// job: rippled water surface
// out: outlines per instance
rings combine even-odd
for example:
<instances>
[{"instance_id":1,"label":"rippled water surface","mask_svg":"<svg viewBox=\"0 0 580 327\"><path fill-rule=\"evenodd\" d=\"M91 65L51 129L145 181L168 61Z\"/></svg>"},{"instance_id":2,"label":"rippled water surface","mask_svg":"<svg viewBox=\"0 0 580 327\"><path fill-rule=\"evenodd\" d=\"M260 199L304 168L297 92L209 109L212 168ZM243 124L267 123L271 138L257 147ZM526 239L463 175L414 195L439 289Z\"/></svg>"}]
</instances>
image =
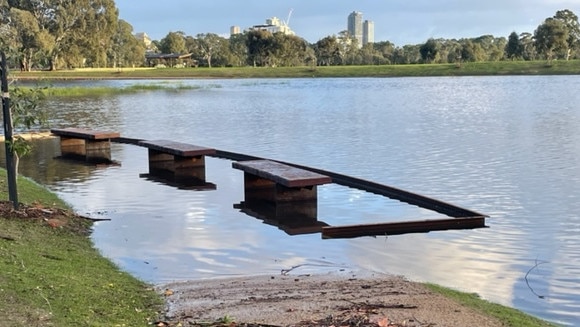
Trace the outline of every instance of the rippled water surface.
<instances>
[{"instance_id":1,"label":"rippled water surface","mask_svg":"<svg viewBox=\"0 0 580 327\"><path fill-rule=\"evenodd\" d=\"M432 282L478 294L487 299L515 307L544 318L569 325L580 325L580 98L578 77L537 77L497 77L349 79L310 79L75 82L81 84L121 86L138 83L186 84L196 87L190 90L154 91L108 97L49 100L53 127L77 126L120 131L123 136L148 139L168 139L302 164L376 181L436 198L490 215L487 229L342 240L322 240L319 234L295 235L240 212L233 206L243 201L243 173L231 168L231 161L213 158L207 159L207 180L217 185L217 190L203 192L174 188L139 176L148 171L146 149L115 143L112 155L121 165L101 168L52 159L59 153L57 141L45 141L23 165L23 172L49 186L81 212L110 220L96 225L92 240L101 251L125 269L151 283L219 276L271 273L301 265L295 272L316 272L341 269L362 269L404 275L416 280ZM318 219L331 225L436 218L439 214L353 189L335 185L319 187Z\"/></svg>"}]
</instances>

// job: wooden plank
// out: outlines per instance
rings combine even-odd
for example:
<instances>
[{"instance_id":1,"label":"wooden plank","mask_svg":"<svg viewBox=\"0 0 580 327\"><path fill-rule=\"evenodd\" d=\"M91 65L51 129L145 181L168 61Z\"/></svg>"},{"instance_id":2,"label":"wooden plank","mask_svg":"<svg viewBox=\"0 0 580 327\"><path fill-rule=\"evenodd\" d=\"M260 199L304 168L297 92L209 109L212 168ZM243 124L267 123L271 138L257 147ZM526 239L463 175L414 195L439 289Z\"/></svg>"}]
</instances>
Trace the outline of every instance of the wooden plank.
<instances>
[{"instance_id":1,"label":"wooden plank","mask_svg":"<svg viewBox=\"0 0 580 327\"><path fill-rule=\"evenodd\" d=\"M351 238L363 236L396 235L411 233L423 233L433 231L467 229L481 228L485 227L485 216L477 216L475 217L468 217L444 219L438 219L419 221L398 222L341 226L331 226L322 228L322 238Z\"/></svg>"},{"instance_id":2,"label":"wooden plank","mask_svg":"<svg viewBox=\"0 0 580 327\"><path fill-rule=\"evenodd\" d=\"M105 140L113 138L117 138L120 137L120 133L116 132L106 131L101 131L91 130L76 128L67 128L63 129L51 129L51 133L58 136L63 136L67 137L84 139L89 140Z\"/></svg>"},{"instance_id":3,"label":"wooden plank","mask_svg":"<svg viewBox=\"0 0 580 327\"><path fill-rule=\"evenodd\" d=\"M332 183L332 179L327 176L310 171L294 167L277 162L268 160L252 160L250 161L233 162L232 167L253 175L266 179L271 180L278 184L288 187L305 187L318 185Z\"/></svg>"},{"instance_id":4,"label":"wooden plank","mask_svg":"<svg viewBox=\"0 0 580 327\"><path fill-rule=\"evenodd\" d=\"M193 157L207 155L211 155L215 154L216 150L215 149L198 146L185 143L178 142L166 140L152 140L150 141L146 140L144 141L139 141L137 145L161 152L183 157Z\"/></svg>"}]
</instances>

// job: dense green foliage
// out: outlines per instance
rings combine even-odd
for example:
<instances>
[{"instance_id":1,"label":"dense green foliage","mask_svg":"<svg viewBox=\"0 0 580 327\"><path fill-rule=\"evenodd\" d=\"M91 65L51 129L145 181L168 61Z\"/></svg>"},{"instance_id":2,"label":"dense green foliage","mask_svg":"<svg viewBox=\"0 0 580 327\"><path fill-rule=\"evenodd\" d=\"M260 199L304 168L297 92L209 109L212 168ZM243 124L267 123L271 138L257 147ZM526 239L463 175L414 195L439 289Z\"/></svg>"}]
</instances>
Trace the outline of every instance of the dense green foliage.
<instances>
[{"instance_id":1,"label":"dense green foliage","mask_svg":"<svg viewBox=\"0 0 580 327\"><path fill-rule=\"evenodd\" d=\"M118 18L118 11L113 0L80 0L76 1L60 0L41 1L27 0L0 0L0 45L11 49L13 63L22 70L41 69L123 67L136 67L149 65L226 67L261 66L273 67L310 66L409 64L428 63L457 63L510 60L529 60L580 59L580 26L577 16L570 10L560 10L540 24L534 32L513 33L508 36L484 35L472 38L452 39L429 39L423 44L412 44L397 46L386 40L359 47L358 42L345 31L325 37L312 44L298 36L252 30L226 38L213 33L200 33L193 37L179 31L168 33L162 40L155 40L149 45L133 36L132 25ZM161 59L145 60L146 51L168 54L192 54L190 59Z\"/></svg>"},{"instance_id":2,"label":"dense green foliage","mask_svg":"<svg viewBox=\"0 0 580 327\"><path fill-rule=\"evenodd\" d=\"M93 248L90 239L85 235L74 231L69 228L51 228L41 219L0 217L0 286L0 313L2 326L146 326L155 318L162 302L159 296L146 285L120 270ZM23 177L19 181L21 202L44 207L67 207L64 203L41 186ZM0 199L6 200L6 172L0 169Z\"/></svg>"}]
</instances>

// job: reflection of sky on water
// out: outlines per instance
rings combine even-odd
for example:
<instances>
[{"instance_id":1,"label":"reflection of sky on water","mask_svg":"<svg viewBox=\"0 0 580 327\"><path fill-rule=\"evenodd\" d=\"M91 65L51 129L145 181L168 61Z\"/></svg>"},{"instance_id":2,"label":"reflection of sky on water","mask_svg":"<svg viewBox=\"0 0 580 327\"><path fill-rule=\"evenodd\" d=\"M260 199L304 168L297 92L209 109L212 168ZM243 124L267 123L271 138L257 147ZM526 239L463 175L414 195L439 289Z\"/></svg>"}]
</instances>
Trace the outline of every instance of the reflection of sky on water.
<instances>
[{"instance_id":1,"label":"reflection of sky on water","mask_svg":"<svg viewBox=\"0 0 580 327\"><path fill-rule=\"evenodd\" d=\"M55 100L51 105L58 127L74 122L121 131L124 136L172 140L294 162L388 184L491 215L486 229L346 240L321 240L319 234L288 237L284 231L242 213L231 206L243 200L242 173L231 169L229 161L215 159L208 161L208 181L217 184L217 191L196 192L176 189L138 178L147 171L146 150L124 145L114 145L114 156L122 166L96 169L36 158L28 167L83 212L101 212L113 221L98 224L93 237L98 247L124 268L149 281L274 272L304 264L303 271L357 267L400 274L481 294L485 298L521 308L537 315L572 325L579 320L577 281L580 274L579 249L580 213L580 107L579 79L573 77L539 76L531 77L397 78L389 79L203 80L179 81L200 88L177 92L153 91L106 98L83 99L77 102ZM438 214L337 185L320 186L318 217L329 224L436 218ZM530 272L528 280L534 291L547 297L541 300L531 292L523 277L538 262L546 262ZM104 81L88 83L124 85L146 81ZM36 172L37 160L46 160Z\"/></svg>"}]
</instances>

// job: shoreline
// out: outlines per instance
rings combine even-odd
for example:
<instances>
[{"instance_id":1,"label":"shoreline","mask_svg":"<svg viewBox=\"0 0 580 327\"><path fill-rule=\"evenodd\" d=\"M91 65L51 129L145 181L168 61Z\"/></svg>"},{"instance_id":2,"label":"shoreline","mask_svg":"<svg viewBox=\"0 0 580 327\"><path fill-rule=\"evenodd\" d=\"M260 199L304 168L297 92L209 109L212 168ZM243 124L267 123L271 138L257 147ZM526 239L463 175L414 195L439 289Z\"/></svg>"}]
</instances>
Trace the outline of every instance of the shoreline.
<instances>
[{"instance_id":1,"label":"shoreline","mask_svg":"<svg viewBox=\"0 0 580 327\"><path fill-rule=\"evenodd\" d=\"M242 322L267 326L327 326L350 322L367 323L362 326L441 326L452 327L475 326L490 327L503 325L501 320L430 290L425 284L410 281L401 276L388 275L373 273L345 272L341 273L294 275L259 275L240 277L231 277L170 283L156 286L156 290L166 298L166 322L171 326L182 324L197 326L203 322L215 322L226 317L235 322Z\"/></svg>"},{"instance_id":2,"label":"shoreline","mask_svg":"<svg viewBox=\"0 0 580 327\"><path fill-rule=\"evenodd\" d=\"M357 78L420 77L495 76L504 76L570 75L580 75L580 60L560 61L548 62L544 60L537 61L507 61L485 62L469 62L450 64L414 64L392 65L342 66L307 66L285 67L253 67L249 66L237 67L160 68L156 69L144 68L104 68L51 71L37 71L25 72L13 71L9 78L32 81L37 80L57 81L76 80L82 80L151 79L229 79L260 78Z\"/></svg>"}]
</instances>

